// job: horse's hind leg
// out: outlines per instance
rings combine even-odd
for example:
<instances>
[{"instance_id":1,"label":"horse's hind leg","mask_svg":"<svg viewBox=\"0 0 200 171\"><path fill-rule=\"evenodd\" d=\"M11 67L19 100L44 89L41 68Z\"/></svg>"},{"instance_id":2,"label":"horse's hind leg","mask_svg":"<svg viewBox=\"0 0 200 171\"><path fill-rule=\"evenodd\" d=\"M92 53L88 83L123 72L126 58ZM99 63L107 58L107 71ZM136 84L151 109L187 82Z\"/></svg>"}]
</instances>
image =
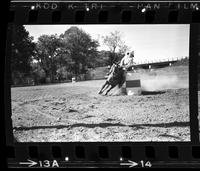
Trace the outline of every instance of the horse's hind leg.
<instances>
[{"instance_id":1,"label":"horse's hind leg","mask_svg":"<svg viewBox=\"0 0 200 171\"><path fill-rule=\"evenodd\" d=\"M111 86L107 91L105 95L107 95L109 91L115 87L116 86L111 85Z\"/></svg>"},{"instance_id":2,"label":"horse's hind leg","mask_svg":"<svg viewBox=\"0 0 200 171\"><path fill-rule=\"evenodd\" d=\"M108 87L108 83L106 82L102 87L100 91L99 90L98 94L102 94L103 92L103 90L107 84L107 86L106 89Z\"/></svg>"}]
</instances>

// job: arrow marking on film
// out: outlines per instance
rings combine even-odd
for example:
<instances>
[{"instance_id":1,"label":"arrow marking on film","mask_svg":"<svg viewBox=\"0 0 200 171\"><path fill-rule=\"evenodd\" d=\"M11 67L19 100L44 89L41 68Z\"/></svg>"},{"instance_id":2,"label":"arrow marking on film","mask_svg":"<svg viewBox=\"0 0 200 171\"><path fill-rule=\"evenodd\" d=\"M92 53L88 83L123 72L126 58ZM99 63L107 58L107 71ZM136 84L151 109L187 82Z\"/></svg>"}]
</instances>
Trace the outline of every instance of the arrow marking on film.
<instances>
[{"instance_id":1,"label":"arrow marking on film","mask_svg":"<svg viewBox=\"0 0 200 171\"><path fill-rule=\"evenodd\" d=\"M27 160L30 162L21 162L18 164L23 164L30 165L27 167L31 167L37 164L37 162L31 160Z\"/></svg>"},{"instance_id":2,"label":"arrow marking on film","mask_svg":"<svg viewBox=\"0 0 200 171\"><path fill-rule=\"evenodd\" d=\"M130 163L120 163L120 165L128 165L129 167L133 167L138 165L139 164L130 160L127 161Z\"/></svg>"}]
</instances>

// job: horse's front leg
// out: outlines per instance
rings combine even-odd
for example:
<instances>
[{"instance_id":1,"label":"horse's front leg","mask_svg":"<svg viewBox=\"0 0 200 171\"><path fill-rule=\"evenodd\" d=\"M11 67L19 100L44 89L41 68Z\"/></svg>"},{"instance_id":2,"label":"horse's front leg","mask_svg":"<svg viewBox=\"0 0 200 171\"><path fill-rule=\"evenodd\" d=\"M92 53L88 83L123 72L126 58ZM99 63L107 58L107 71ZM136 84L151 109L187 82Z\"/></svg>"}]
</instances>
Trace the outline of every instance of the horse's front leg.
<instances>
[{"instance_id":1,"label":"horse's front leg","mask_svg":"<svg viewBox=\"0 0 200 171\"><path fill-rule=\"evenodd\" d=\"M107 87L106 88L108 87L108 83L106 81L105 84L102 86L101 90L98 92L98 94L102 94L105 89L104 89L107 84ZM104 90L103 90L104 89Z\"/></svg>"},{"instance_id":2,"label":"horse's front leg","mask_svg":"<svg viewBox=\"0 0 200 171\"><path fill-rule=\"evenodd\" d=\"M107 91L105 95L107 95L109 91L115 87L116 86L111 85L111 86Z\"/></svg>"}]
</instances>

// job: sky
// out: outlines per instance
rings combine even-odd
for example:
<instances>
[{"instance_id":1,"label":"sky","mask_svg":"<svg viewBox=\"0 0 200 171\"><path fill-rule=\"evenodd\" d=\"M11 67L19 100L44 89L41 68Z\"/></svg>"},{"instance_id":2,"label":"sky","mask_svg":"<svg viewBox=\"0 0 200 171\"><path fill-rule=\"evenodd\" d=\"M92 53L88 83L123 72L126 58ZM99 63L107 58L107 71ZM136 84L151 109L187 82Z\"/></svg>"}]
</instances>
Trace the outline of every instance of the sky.
<instances>
[{"instance_id":1,"label":"sky","mask_svg":"<svg viewBox=\"0 0 200 171\"><path fill-rule=\"evenodd\" d=\"M189 32L190 28L187 24L159 25L153 24L155 25L25 25L25 29L29 32L30 36L34 36L34 41L37 41L38 37L44 34L48 35L55 34L59 35L64 32L72 26L76 26L82 29L89 34L90 34L93 39L98 39L99 37L109 35L111 32L118 31L122 34L122 40L134 51L135 57L135 62L153 61L169 59L176 58L189 57ZM99 50L109 50L102 42L99 38L100 44Z\"/></svg>"}]
</instances>

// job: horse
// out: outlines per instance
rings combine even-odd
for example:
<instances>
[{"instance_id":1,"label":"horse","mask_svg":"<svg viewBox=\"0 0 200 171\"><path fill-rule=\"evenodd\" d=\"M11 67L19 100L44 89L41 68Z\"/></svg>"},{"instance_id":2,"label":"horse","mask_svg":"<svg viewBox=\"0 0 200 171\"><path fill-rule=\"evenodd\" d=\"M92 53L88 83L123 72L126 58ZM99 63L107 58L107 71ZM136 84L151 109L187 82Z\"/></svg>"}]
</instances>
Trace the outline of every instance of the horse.
<instances>
[{"instance_id":1,"label":"horse","mask_svg":"<svg viewBox=\"0 0 200 171\"><path fill-rule=\"evenodd\" d=\"M118 64L116 64L114 63L111 68L109 72L109 75L105 83L102 87L100 91L99 90L98 94L102 94L106 89L108 89L105 94L105 95L109 94L107 93L116 86L117 86L117 84L120 89L125 81L124 75L124 71L122 67ZM108 90L109 85L110 87Z\"/></svg>"}]
</instances>

